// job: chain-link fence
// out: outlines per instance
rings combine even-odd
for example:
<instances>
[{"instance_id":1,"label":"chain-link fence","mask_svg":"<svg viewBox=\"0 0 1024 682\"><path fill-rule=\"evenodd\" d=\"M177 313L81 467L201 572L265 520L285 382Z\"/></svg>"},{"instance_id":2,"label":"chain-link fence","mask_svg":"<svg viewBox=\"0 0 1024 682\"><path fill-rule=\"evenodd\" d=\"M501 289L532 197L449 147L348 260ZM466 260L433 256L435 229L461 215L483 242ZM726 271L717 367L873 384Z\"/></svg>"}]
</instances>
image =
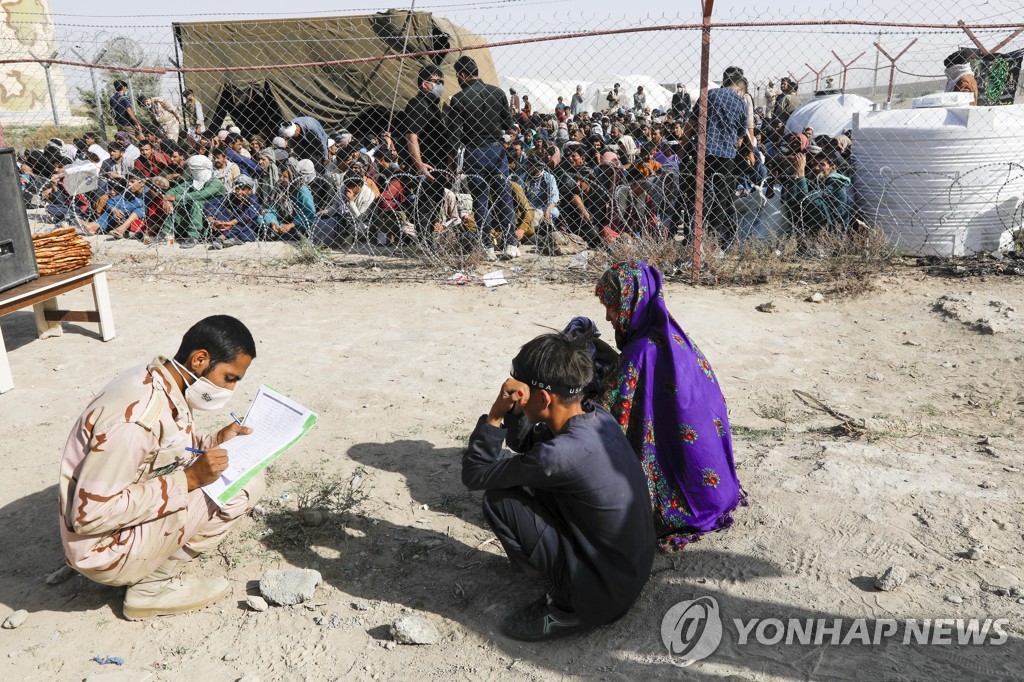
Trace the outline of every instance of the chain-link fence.
<instances>
[{"instance_id":1,"label":"chain-link fence","mask_svg":"<svg viewBox=\"0 0 1024 682\"><path fill-rule=\"evenodd\" d=\"M813 7L801 16L716 14L635 19L523 14L529 4L504 19L494 12L386 10L338 17L146 18L131 22L49 15L46 3L6 5L0 43L0 135L22 152L24 198L38 230L57 223L79 226L101 256L150 271L190 269L287 277L295 266L382 268L389 276L418 278L503 268L508 276L560 276L599 268L615 258L643 257L696 282L742 281L875 272L893 254L947 257L1010 249L1024 219L1024 111L1020 73L1024 47L1024 10L1012 2L881 4L863 0L845 6L841 18Z\"/></svg>"}]
</instances>

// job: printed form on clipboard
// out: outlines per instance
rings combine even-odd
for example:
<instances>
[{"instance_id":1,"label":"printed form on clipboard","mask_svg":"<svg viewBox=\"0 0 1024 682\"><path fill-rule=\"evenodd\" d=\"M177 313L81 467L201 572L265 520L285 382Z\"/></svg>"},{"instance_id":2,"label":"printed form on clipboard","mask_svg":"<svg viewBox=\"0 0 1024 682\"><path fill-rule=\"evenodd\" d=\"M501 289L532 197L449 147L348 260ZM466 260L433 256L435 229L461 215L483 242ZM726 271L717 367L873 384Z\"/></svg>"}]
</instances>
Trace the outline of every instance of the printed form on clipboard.
<instances>
[{"instance_id":1,"label":"printed form on clipboard","mask_svg":"<svg viewBox=\"0 0 1024 682\"><path fill-rule=\"evenodd\" d=\"M244 425L253 429L253 434L239 435L218 446L227 452L229 464L219 479L203 487L205 494L220 507L224 506L252 479L308 432L317 421L317 415L291 399L264 385L259 390L243 421Z\"/></svg>"}]
</instances>

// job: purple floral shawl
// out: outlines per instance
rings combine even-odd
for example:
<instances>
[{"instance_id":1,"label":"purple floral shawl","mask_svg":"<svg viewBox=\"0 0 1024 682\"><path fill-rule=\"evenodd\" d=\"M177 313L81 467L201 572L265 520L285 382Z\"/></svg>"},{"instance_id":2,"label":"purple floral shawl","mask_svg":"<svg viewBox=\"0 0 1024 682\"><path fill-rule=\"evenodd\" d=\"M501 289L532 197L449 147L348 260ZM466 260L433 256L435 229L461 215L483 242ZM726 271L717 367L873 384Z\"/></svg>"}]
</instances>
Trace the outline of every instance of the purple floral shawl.
<instances>
[{"instance_id":1,"label":"purple floral shawl","mask_svg":"<svg viewBox=\"0 0 1024 682\"><path fill-rule=\"evenodd\" d=\"M733 510L746 500L735 471L727 407L721 388L708 360L670 315L665 304L660 271L644 262L631 261L615 264L598 283L596 292L603 304L620 309L617 338L621 352L618 366L608 375L599 402L615 416L641 460L651 495L659 546L666 551L675 550L707 533L731 526Z\"/></svg>"}]
</instances>

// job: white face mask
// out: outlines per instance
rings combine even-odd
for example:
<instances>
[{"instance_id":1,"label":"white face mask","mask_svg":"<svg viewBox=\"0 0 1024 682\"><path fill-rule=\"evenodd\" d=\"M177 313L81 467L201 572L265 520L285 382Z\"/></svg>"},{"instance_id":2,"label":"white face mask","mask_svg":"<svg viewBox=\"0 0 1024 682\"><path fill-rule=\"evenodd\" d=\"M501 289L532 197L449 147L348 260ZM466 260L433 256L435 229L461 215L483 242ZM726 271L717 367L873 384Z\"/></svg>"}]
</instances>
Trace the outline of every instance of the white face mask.
<instances>
[{"instance_id":1,"label":"white face mask","mask_svg":"<svg viewBox=\"0 0 1024 682\"><path fill-rule=\"evenodd\" d=\"M172 358L171 361L175 367L179 368L193 378L194 382L185 389L184 396L189 407L194 410L205 411L213 411L223 409L233 395L233 390L223 387L217 386L204 377L199 377Z\"/></svg>"},{"instance_id":2,"label":"white face mask","mask_svg":"<svg viewBox=\"0 0 1024 682\"><path fill-rule=\"evenodd\" d=\"M435 83L432 88L432 92L435 96L439 98L442 96L444 87L443 83Z\"/></svg>"}]
</instances>

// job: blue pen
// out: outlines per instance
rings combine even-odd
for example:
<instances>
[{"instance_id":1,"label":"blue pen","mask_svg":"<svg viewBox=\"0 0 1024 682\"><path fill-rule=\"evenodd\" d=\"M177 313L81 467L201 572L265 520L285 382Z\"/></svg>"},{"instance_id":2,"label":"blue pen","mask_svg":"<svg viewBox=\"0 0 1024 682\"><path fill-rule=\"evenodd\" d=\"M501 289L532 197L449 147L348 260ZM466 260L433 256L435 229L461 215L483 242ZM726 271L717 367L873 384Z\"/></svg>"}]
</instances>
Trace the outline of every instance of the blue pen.
<instances>
[{"instance_id":1,"label":"blue pen","mask_svg":"<svg viewBox=\"0 0 1024 682\"><path fill-rule=\"evenodd\" d=\"M232 412L231 411L230 415L235 422L239 425L242 426L244 425L242 421Z\"/></svg>"},{"instance_id":2,"label":"blue pen","mask_svg":"<svg viewBox=\"0 0 1024 682\"><path fill-rule=\"evenodd\" d=\"M190 460L181 467L184 469L186 469L193 465L198 459L201 455L202 456L206 454L204 450L191 447L184 447L185 451L192 453L192 456Z\"/></svg>"}]
</instances>

